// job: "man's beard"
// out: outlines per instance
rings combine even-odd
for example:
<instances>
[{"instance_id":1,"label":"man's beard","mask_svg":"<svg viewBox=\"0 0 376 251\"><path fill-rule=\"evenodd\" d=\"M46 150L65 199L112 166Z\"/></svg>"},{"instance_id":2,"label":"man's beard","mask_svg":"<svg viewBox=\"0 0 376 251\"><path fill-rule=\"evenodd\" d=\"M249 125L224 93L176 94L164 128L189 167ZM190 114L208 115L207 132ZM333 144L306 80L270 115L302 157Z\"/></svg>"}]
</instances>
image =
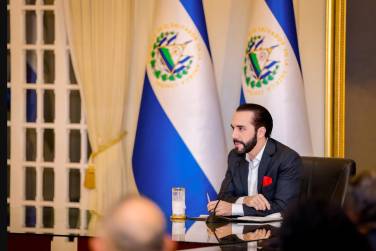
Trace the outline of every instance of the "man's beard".
<instances>
[{"instance_id":1,"label":"man's beard","mask_svg":"<svg viewBox=\"0 0 376 251\"><path fill-rule=\"evenodd\" d=\"M256 145L257 143L257 139L256 134L252 139L245 143L241 141L233 139L234 144L237 143L239 143L243 145L243 148L240 150L239 151L237 147L234 147L238 154L242 154L250 152Z\"/></svg>"}]
</instances>

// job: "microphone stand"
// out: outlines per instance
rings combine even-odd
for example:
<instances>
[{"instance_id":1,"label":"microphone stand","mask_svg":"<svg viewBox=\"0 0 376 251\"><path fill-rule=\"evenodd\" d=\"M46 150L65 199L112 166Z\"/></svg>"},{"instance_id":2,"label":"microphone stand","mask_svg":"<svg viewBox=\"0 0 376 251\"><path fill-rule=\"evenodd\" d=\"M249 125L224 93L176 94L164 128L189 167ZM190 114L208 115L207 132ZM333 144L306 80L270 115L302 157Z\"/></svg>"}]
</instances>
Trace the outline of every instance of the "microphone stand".
<instances>
[{"instance_id":1,"label":"microphone stand","mask_svg":"<svg viewBox=\"0 0 376 251\"><path fill-rule=\"evenodd\" d=\"M230 219L223 216L217 216L215 212L216 209L220 201L220 198L217 202L213 211L208 217L206 220L206 223L226 223L226 224L231 221ZM215 226L218 227L220 226Z\"/></svg>"},{"instance_id":2,"label":"microphone stand","mask_svg":"<svg viewBox=\"0 0 376 251\"><path fill-rule=\"evenodd\" d=\"M224 225L231 221L231 219L227 217L221 216L217 216L216 213L216 209L219 204L224 193L225 189L227 189L230 184L230 183L232 180L233 179L229 179L226 184L223 185L221 190L218 196L218 200L214 208L212 213L210 213L206 220L208 227L220 227L219 225L217 226L215 225L219 224ZM210 224L211 226L208 225ZM214 226L213 224L214 222Z\"/></svg>"}]
</instances>

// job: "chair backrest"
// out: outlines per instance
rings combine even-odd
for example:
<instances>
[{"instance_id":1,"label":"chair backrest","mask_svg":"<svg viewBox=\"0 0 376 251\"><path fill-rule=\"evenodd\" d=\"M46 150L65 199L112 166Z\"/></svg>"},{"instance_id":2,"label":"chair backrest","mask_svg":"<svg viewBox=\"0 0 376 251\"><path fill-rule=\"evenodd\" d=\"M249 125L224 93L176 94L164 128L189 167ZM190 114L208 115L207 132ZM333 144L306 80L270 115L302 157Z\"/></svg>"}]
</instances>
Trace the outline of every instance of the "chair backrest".
<instances>
[{"instance_id":1,"label":"chair backrest","mask_svg":"<svg viewBox=\"0 0 376 251\"><path fill-rule=\"evenodd\" d=\"M316 157L306 157L302 157L303 167L303 174L301 188L300 199L317 199L332 203L336 205L342 206L344 202L350 177L356 174L356 165L354 161L350 159Z\"/></svg>"}]
</instances>

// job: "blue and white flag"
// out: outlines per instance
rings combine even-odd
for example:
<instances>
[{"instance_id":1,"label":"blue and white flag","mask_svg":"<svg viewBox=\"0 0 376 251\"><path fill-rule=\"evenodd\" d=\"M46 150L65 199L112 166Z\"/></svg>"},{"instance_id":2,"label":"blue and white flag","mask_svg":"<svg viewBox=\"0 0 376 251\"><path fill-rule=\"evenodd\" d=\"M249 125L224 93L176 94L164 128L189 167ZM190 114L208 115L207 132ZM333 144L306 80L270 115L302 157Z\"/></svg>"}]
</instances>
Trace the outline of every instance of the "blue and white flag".
<instances>
[{"instance_id":1,"label":"blue and white flag","mask_svg":"<svg viewBox=\"0 0 376 251\"><path fill-rule=\"evenodd\" d=\"M184 187L186 194L186 216L197 216L201 214L207 214L207 192L214 200L225 174L227 153L218 97L211 58L202 0L162 0L157 3L156 15L147 64L136 135L132 159L134 175L139 192L155 201L162 209L168 218L171 214L171 187Z\"/></svg>"},{"instance_id":2,"label":"blue and white flag","mask_svg":"<svg viewBox=\"0 0 376 251\"><path fill-rule=\"evenodd\" d=\"M257 103L264 106L271 112L274 122L272 137L291 147L302 155L308 155L312 154L312 147L305 98L304 87L301 69L294 14L292 0L253 0L251 6L250 23L245 50L242 73L242 85L241 102Z\"/></svg>"}]
</instances>

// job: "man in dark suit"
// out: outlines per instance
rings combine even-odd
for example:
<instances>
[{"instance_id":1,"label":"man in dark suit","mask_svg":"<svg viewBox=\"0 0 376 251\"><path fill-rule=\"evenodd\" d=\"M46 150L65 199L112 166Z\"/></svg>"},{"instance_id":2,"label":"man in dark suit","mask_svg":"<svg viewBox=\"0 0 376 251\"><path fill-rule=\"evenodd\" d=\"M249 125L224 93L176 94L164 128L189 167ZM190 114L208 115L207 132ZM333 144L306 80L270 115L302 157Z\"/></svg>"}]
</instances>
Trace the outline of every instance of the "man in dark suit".
<instances>
[{"instance_id":1,"label":"man in dark suit","mask_svg":"<svg viewBox=\"0 0 376 251\"><path fill-rule=\"evenodd\" d=\"M216 215L242 215L263 216L275 213L282 212L293 200L298 199L302 161L298 153L274 139L270 138L271 133L273 126L273 121L271 115L266 108L256 104L243 104L238 107L233 117L231 127L234 129L232 135L235 147L229 154L228 159L228 168L218 197L222 200L217 205L217 201L212 201L207 204L209 212L213 212L215 207L215 211Z\"/></svg>"}]
</instances>

